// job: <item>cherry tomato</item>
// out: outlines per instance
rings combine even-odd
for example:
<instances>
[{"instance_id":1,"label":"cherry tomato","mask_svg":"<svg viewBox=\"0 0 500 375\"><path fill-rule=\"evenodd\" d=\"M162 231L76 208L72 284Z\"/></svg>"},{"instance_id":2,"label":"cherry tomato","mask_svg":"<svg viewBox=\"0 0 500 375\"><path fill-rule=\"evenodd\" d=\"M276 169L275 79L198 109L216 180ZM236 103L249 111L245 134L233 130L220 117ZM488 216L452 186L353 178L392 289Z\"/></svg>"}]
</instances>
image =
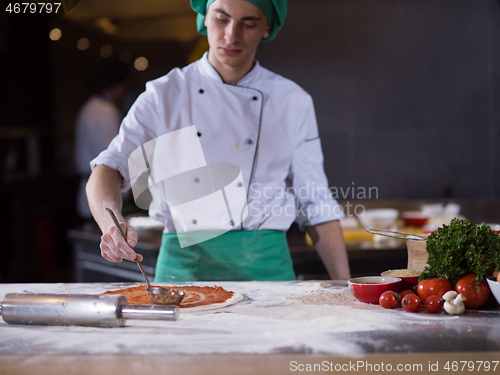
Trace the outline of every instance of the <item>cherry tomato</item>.
<instances>
[{"instance_id":1,"label":"cherry tomato","mask_svg":"<svg viewBox=\"0 0 500 375\"><path fill-rule=\"evenodd\" d=\"M425 279L418 284L417 291L418 295L422 301L426 301L429 296L433 295L437 295L438 297L442 297L447 291L453 290L453 286L451 282L444 278L433 278L429 279Z\"/></svg>"},{"instance_id":2,"label":"cherry tomato","mask_svg":"<svg viewBox=\"0 0 500 375\"><path fill-rule=\"evenodd\" d=\"M441 310L442 306L442 298L438 296L434 295L432 295L427 298L425 302L425 307L429 312L434 313L435 313Z\"/></svg>"},{"instance_id":3,"label":"cherry tomato","mask_svg":"<svg viewBox=\"0 0 500 375\"><path fill-rule=\"evenodd\" d=\"M379 303L383 308L390 309L396 307L398 304L400 299L398 294L393 291L385 291L379 298Z\"/></svg>"},{"instance_id":4,"label":"cherry tomato","mask_svg":"<svg viewBox=\"0 0 500 375\"><path fill-rule=\"evenodd\" d=\"M455 291L460 294L463 294L467 301L463 301L466 308L476 309L484 305L489 298L490 290L486 280L484 278L478 285L472 281L476 278L476 274L469 274L462 277L457 283L455 287Z\"/></svg>"},{"instance_id":5,"label":"cherry tomato","mask_svg":"<svg viewBox=\"0 0 500 375\"><path fill-rule=\"evenodd\" d=\"M401 297L401 299L403 299L405 295L406 296L408 294L415 294L414 291L410 290L406 290L400 293Z\"/></svg>"},{"instance_id":6,"label":"cherry tomato","mask_svg":"<svg viewBox=\"0 0 500 375\"><path fill-rule=\"evenodd\" d=\"M413 294L408 294L403 298L401 303L403 307L406 311L413 312L417 312L421 305L421 300L417 295Z\"/></svg>"}]
</instances>

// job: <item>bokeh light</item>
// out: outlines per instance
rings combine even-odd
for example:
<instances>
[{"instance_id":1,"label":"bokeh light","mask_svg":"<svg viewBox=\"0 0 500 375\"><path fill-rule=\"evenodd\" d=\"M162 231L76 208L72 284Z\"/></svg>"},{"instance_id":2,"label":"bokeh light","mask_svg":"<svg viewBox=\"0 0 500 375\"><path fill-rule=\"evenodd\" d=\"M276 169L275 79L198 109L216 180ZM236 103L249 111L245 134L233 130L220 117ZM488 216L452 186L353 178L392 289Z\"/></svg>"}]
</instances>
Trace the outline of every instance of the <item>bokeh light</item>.
<instances>
[{"instance_id":1,"label":"bokeh light","mask_svg":"<svg viewBox=\"0 0 500 375\"><path fill-rule=\"evenodd\" d=\"M49 32L49 38L53 41L59 41L62 36L62 31L56 27Z\"/></svg>"},{"instance_id":2,"label":"bokeh light","mask_svg":"<svg viewBox=\"0 0 500 375\"><path fill-rule=\"evenodd\" d=\"M134 61L134 65L135 69L139 71L143 71L147 69L149 64L147 59L144 57L139 57Z\"/></svg>"},{"instance_id":3,"label":"bokeh light","mask_svg":"<svg viewBox=\"0 0 500 375\"><path fill-rule=\"evenodd\" d=\"M113 53L113 49L112 47L108 45L105 45L101 47L100 52L101 57L106 58L110 58Z\"/></svg>"},{"instance_id":4,"label":"bokeh light","mask_svg":"<svg viewBox=\"0 0 500 375\"><path fill-rule=\"evenodd\" d=\"M88 49L90 44L89 40L86 38L80 38L77 42L77 47L78 49L83 51Z\"/></svg>"}]
</instances>

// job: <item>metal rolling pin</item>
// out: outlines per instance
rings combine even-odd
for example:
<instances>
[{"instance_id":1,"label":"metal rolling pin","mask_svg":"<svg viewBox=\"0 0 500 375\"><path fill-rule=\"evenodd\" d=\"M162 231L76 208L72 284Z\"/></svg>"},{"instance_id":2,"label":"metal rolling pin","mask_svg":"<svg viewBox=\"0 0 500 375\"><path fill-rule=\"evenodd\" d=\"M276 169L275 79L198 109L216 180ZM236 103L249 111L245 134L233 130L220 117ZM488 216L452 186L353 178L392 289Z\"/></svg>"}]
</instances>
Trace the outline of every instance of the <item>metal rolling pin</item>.
<instances>
[{"instance_id":1,"label":"metal rolling pin","mask_svg":"<svg viewBox=\"0 0 500 375\"><path fill-rule=\"evenodd\" d=\"M172 305L152 305L148 306L138 305L128 305L124 295L86 295L52 294L8 293L0 305L0 313L6 323L13 324L44 325L52 325L67 326L72 325L83 326L116 327L124 326L127 319L168 320L177 320L179 315L179 307Z\"/></svg>"}]
</instances>

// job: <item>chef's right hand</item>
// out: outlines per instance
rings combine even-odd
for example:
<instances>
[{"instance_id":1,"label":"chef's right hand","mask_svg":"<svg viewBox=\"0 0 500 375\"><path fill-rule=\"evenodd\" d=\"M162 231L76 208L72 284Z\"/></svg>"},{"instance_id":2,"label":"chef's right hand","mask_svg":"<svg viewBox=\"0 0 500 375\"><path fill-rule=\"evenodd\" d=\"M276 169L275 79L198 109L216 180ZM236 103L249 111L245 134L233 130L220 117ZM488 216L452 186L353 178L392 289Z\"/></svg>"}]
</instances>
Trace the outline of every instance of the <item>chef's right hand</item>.
<instances>
[{"instance_id":1,"label":"chef's right hand","mask_svg":"<svg viewBox=\"0 0 500 375\"><path fill-rule=\"evenodd\" d=\"M100 250L101 248L101 255L106 259L112 262L119 263L124 259L131 261L136 261L136 257L141 262L143 258L141 254L136 253L133 249L137 243L138 237L136 230L131 226L124 222L119 222L126 235L126 241L114 225L108 228L101 237Z\"/></svg>"}]
</instances>

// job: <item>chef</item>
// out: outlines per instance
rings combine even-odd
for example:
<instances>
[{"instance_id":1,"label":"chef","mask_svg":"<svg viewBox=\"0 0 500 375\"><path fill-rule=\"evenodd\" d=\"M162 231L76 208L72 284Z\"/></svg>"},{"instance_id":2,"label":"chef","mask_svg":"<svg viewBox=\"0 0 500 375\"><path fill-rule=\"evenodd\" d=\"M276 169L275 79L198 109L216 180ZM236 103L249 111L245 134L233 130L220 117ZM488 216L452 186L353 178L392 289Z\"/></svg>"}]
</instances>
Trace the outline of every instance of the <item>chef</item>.
<instances>
[{"instance_id":1,"label":"chef","mask_svg":"<svg viewBox=\"0 0 500 375\"><path fill-rule=\"evenodd\" d=\"M242 222L223 234L183 248L176 232L176 221L171 208L150 210L150 216L164 223L165 227L156 267L155 282L215 280L294 280L295 276L285 233L294 221L310 235L331 279L349 279L350 273L340 222L344 215L341 208L331 196L323 167L323 158L312 99L305 91L296 84L262 67L255 57L259 42L272 40L283 25L287 7L286 0L191 0L191 6L197 13L197 31L207 36L210 49L201 59L181 69L174 69L166 75L147 83L145 92L140 95L121 124L119 133L110 144L91 164L93 170L87 185L87 196L92 213L103 233L100 246L103 257L113 262L143 258L132 250L138 239L137 233L121 216L121 190L130 188L129 159L134 150L145 150L145 146L165 135L196 125L196 135L207 163L231 163L239 168L242 178L238 185L245 189L247 202ZM115 227L105 207L113 209L127 234L125 241ZM168 158L161 162L173 166L183 162L183 158ZM198 222L192 219L191 227Z\"/></svg>"}]
</instances>

